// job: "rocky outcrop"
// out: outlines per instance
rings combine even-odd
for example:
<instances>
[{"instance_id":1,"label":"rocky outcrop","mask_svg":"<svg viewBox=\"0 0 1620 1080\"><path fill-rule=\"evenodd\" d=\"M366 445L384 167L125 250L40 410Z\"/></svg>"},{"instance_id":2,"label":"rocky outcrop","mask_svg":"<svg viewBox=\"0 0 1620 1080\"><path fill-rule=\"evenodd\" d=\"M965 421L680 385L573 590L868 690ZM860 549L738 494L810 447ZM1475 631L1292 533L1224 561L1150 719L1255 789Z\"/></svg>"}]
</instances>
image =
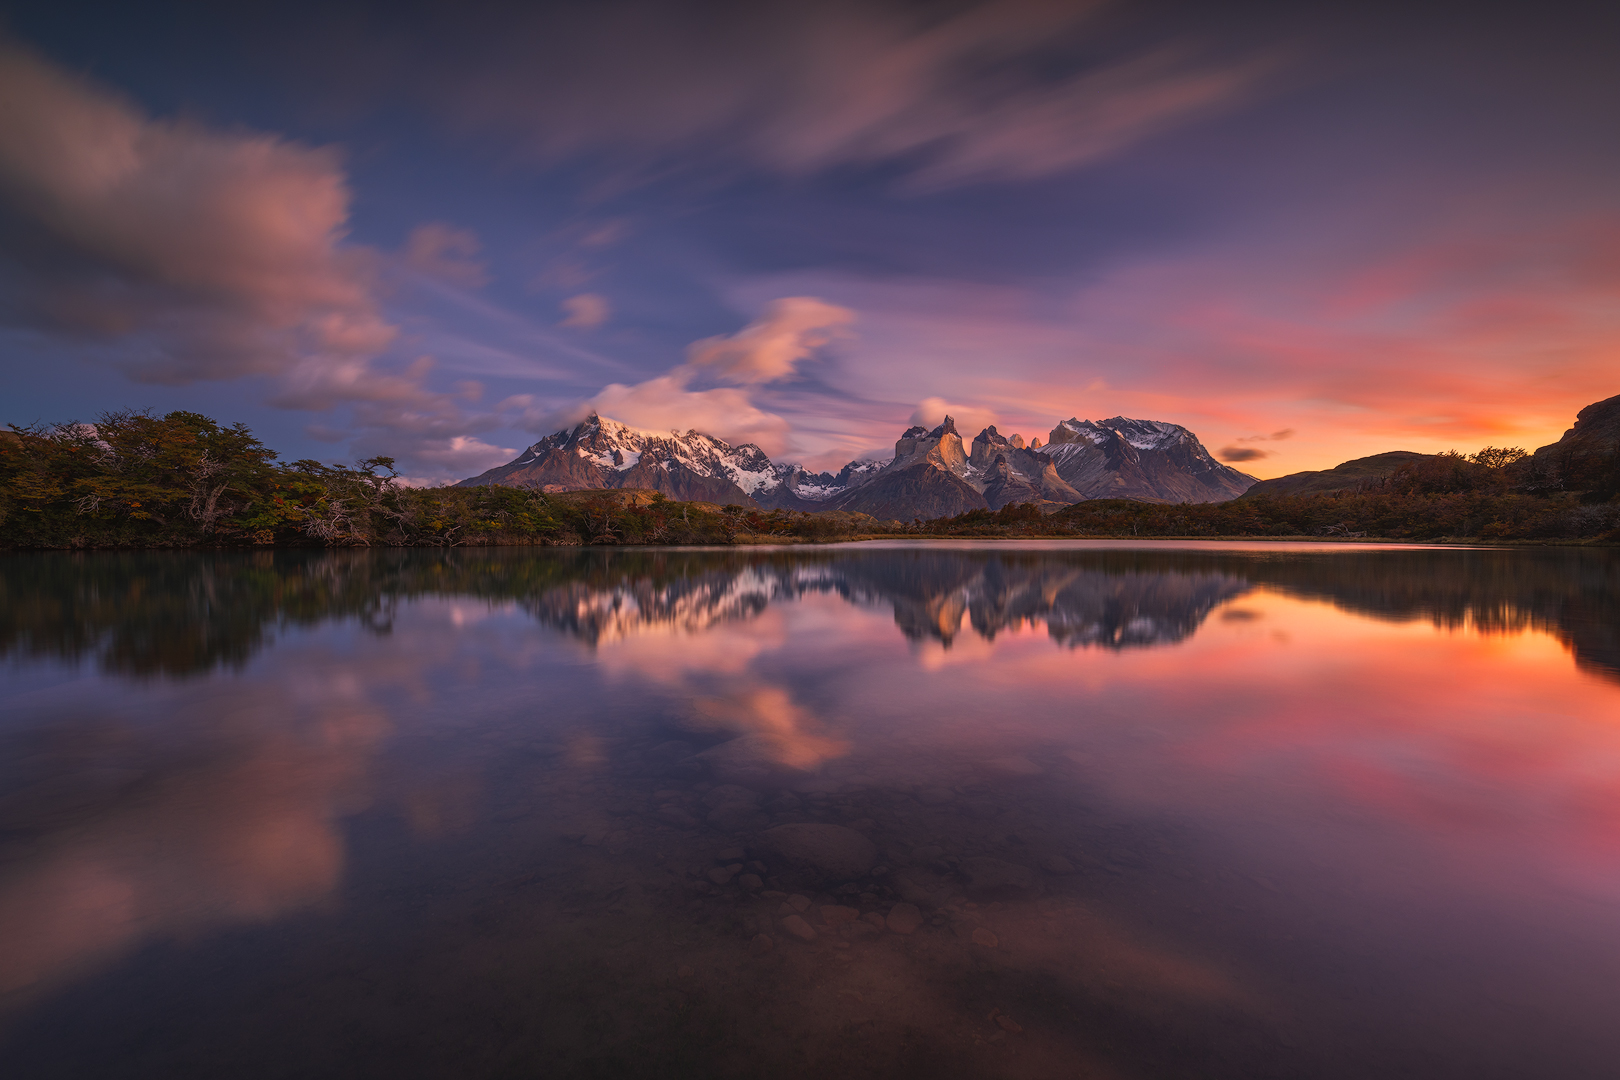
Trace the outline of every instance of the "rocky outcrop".
<instances>
[{"instance_id":1,"label":"rocky outcrop","mask_svg":"<svg viewBox=\"0 0 1620 1080\"><path fill-rule=\"evenodd\" d=\"M1006 457L1000 456L986 470L987 483L983 494L989 509L998 510L1007 505L1018 503L1038 503L1044 500L1041 490L1012 468Z\"/></svg>"},{"instance_id":2,"label":"rocky outcrop","mask_svg":"<svg viewBox=\"0 0 1620 1080\"><path fill-rule=\"evenodd\" d=\"M957 515L975 509L988 509L988 503L984 495L953 472L927 460L910 462L902 467L886 469L876 478L834 501L828 508L869 514L880 519L896 519L907 521L919 517L926 519Z\"/></svg>"},{"instance_id":3,"label":"rocky outcrop","mask_svg":"<svg viewBox=\"0 0 1620 1080\"><path fill-rule=\"evenodd\" d=\"M1555 443L1537 449L1532 456L1513 467L1517 479L1532 488L1586 492L1587 501L1601 502L1620 494L1620 395L1586 406L1578 412L1575 424Z\"/></svg>"},{"instance_id":4,"label":"rocky outcrop","mask_svg":"<svg viewBox=\"0 0 1620 1080\"><path fill-rule=\"evenodd\" d=\"M1245 493L1258 479L1216 461L1189 429L1165 422L1117 417L1099 422L1071 418L1055 427L1043 452L1055 463L1057 473L1084 498L1126 498L1156 502L1223 502Z\"/></svg>"}]
</instances>

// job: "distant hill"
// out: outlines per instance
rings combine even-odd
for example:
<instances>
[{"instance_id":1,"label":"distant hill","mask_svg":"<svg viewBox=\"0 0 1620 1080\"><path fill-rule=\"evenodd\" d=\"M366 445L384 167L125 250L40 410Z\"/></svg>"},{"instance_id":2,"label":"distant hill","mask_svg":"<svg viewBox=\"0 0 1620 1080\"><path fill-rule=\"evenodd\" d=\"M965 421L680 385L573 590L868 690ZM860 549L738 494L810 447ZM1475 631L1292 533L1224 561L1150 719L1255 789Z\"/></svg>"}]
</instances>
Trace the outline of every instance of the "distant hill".
<instances>
[{"instance_id":1,"label":"distant hill","mask_svg":"<svg viewBox=\"0 0 1620 1080\"><path fill-rule=\"evenodd\" d=\"M1256 483L1240 497L1245 498L1264 496L1332 494L1359 490L1370 481L1380 481L1402 467L1435 456L1408 451L1392 451L1347 461L1329 470L1303 471Z\"/></svg>"}]
</instances>

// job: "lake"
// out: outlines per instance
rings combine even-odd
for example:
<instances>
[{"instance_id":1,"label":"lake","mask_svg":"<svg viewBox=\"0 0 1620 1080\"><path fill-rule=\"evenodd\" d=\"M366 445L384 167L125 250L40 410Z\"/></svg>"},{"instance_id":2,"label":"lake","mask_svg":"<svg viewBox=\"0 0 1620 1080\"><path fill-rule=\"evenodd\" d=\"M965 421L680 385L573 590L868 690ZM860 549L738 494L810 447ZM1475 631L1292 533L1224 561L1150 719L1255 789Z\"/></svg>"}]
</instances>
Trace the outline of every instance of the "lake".
<instances>
[{"instance_id":1,"label":"lake","mask_svg":"<svg viewBox=\"0 0 1620 1080\"><path fill-rule=\"evenodd\" d=\"M0 555L0 1056L6 1077L988 1076L993 1077L1612 1077L1620 1046L1620 552L1576 549L1466 550L1342 544L891 543L805 548L294 551Z\"/></svg>"}]
</instances>

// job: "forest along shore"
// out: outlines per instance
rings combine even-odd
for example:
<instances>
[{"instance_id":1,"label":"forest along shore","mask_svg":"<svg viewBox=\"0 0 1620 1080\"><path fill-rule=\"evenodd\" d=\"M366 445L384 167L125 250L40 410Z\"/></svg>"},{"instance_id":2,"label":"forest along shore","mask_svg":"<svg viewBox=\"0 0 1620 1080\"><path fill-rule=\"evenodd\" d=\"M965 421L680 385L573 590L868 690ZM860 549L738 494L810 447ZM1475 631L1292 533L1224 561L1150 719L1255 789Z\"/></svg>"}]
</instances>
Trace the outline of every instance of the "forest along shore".
<instances>
[{"instance_id":1,"label":"forest along shore","mask_svg":"<svg viewBox=\"0 0 1620 1080\"><path fill-rule=\"evenodd\" d=\"M657 492L633 489L551 492L515 486L416 487L400 482L391 457L369 458L349 468L307 460L283 463L241 423L227 427L199 413L106 413L95 422L0 431L0 549L48 549L363 546L519 546L611 544L666 545L825 542L877 537L1311 538L1615 543L1620 540L1620 500L1610 468L1580 487L1549 483L1543 473L1454 454L1431 455L1359 481L1352 489L1321 493L1258 493L1219 503L1167 504L1118 499L1092 499L1052 512L1027 502L932 520L882 520L863 513L772 510L672 500Z\"/></svg>"}]
</instances>

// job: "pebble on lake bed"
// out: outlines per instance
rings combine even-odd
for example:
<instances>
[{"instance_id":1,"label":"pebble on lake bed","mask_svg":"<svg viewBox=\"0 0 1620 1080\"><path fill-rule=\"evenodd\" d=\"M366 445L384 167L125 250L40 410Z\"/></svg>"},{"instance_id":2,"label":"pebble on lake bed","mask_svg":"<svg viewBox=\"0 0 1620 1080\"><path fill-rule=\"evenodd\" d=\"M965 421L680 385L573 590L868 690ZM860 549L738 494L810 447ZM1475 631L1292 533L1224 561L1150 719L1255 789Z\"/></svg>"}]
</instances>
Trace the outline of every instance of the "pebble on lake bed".
<instances>
[{"instance_id":1,"label":"pebble on lake bed","mask_svg":"<svg viewBox=\"0 0 1620 1080\"><path fill-rule=\"evenodd\" d=\"M819 908L823 921L828 925L835 928L842 924L856 921L861 916L857 909L839 905L824 905Z\"/></svg>"},{"instance_id":2,"label":"pebble on lake bed","mask_svg":"<svg viewBox=\"0 0 1620 1080\"><path fill-rule=\"evenodd\" d=\"M798 914L786 916L782 921L783 928L786 932L806 942L816 940L817 934L812 926Z\"/></svg>"},{"instance_id":3,"label":"pebble on lake bed","mask_svg":"<svg viewBox=\"0 0 1620 1080\"><path fill-rule=\"evenodd\" d=\"M1037 876L1026 867L994 858L976 857L962 860L960 870L969 880L967 891L970 897L982 900L1023 898L1034 894L1038 886Z\"/></svg>"},{"instance_id":4,"label":"pebble on lake bed","mask_svg":"<svg viewBox=\"0 0 1620 1080\"><path fill-rule=\"evenodd\" d=\"M876 848L869 839L856 831L837 825L814 823L794 823L775 827L761 834L762 845L785 863L814 871L824 878L846 881L866 875L876 861Z\"/></svg>"},{"instance_id":5,"label":"pebble on lake bed","mask_svg":"<svg viewBox=\"0 0 1620 1080\"><path fill-rule=\"evenodd\" d=\"M922 916L919 907L909 903L898 903L890 911L886 921L887 928L897 933L910 935L922 924Z\"/></svg>"},{"instance_id":6,"label":"pebble on lake bed","mask_svg":"<svg viewBox=\"0 0 1620 1080\"><path fill-rule=\"evenodd\" d=\"M807 897L799 894L795 894L788 897L786 904L792 908L797 912L802 912L810 908L812 901Z\"/></svg>"},{"instance_id":7,"label":"pebble on lake bed","mask_svg":"<svg viewBox=\"0 0 1620 1080\"><path fill-rule=\"evenodd\" d=\"M750 891L756 891L761 889L764 883L762 879L755 874L747 873L739 876L737 880L742 887Z\"/></svg>"},{"instance_id":8,"label":"pebble on lake bed","mask_svg":"<svg viewBox=\"0 0 1620 1080\"><path fill-rule=\"evenodd\" d=\"M974 928L971 936L974 943L982 946L994 948L998 946L999 942L998 936L984 927Z\"/></svg>"},{"instance_id":9,"label":"pebble on lake bed","mask_svg":"<svg viewBox=\"0 0 1620 1080\"><path fill-rule=\"evenodd\" d=\"M672 805L661 807L658 813L659 817L665 822L680 828L687 829L695 827L698 823L697 819L679 807Z\"/></svg>"},{"instance_id":10,"label":"pebble on lake bed","mask_svg":"<svg viewBox=\"0 0 1620 1080\"><path fill-rule=\"evenodd\" d=\"M772 951L774 947L774 939L765 934L758 934L750 941L750 952L755 955L763 955Z\"/></svg>"}]
</instances>

